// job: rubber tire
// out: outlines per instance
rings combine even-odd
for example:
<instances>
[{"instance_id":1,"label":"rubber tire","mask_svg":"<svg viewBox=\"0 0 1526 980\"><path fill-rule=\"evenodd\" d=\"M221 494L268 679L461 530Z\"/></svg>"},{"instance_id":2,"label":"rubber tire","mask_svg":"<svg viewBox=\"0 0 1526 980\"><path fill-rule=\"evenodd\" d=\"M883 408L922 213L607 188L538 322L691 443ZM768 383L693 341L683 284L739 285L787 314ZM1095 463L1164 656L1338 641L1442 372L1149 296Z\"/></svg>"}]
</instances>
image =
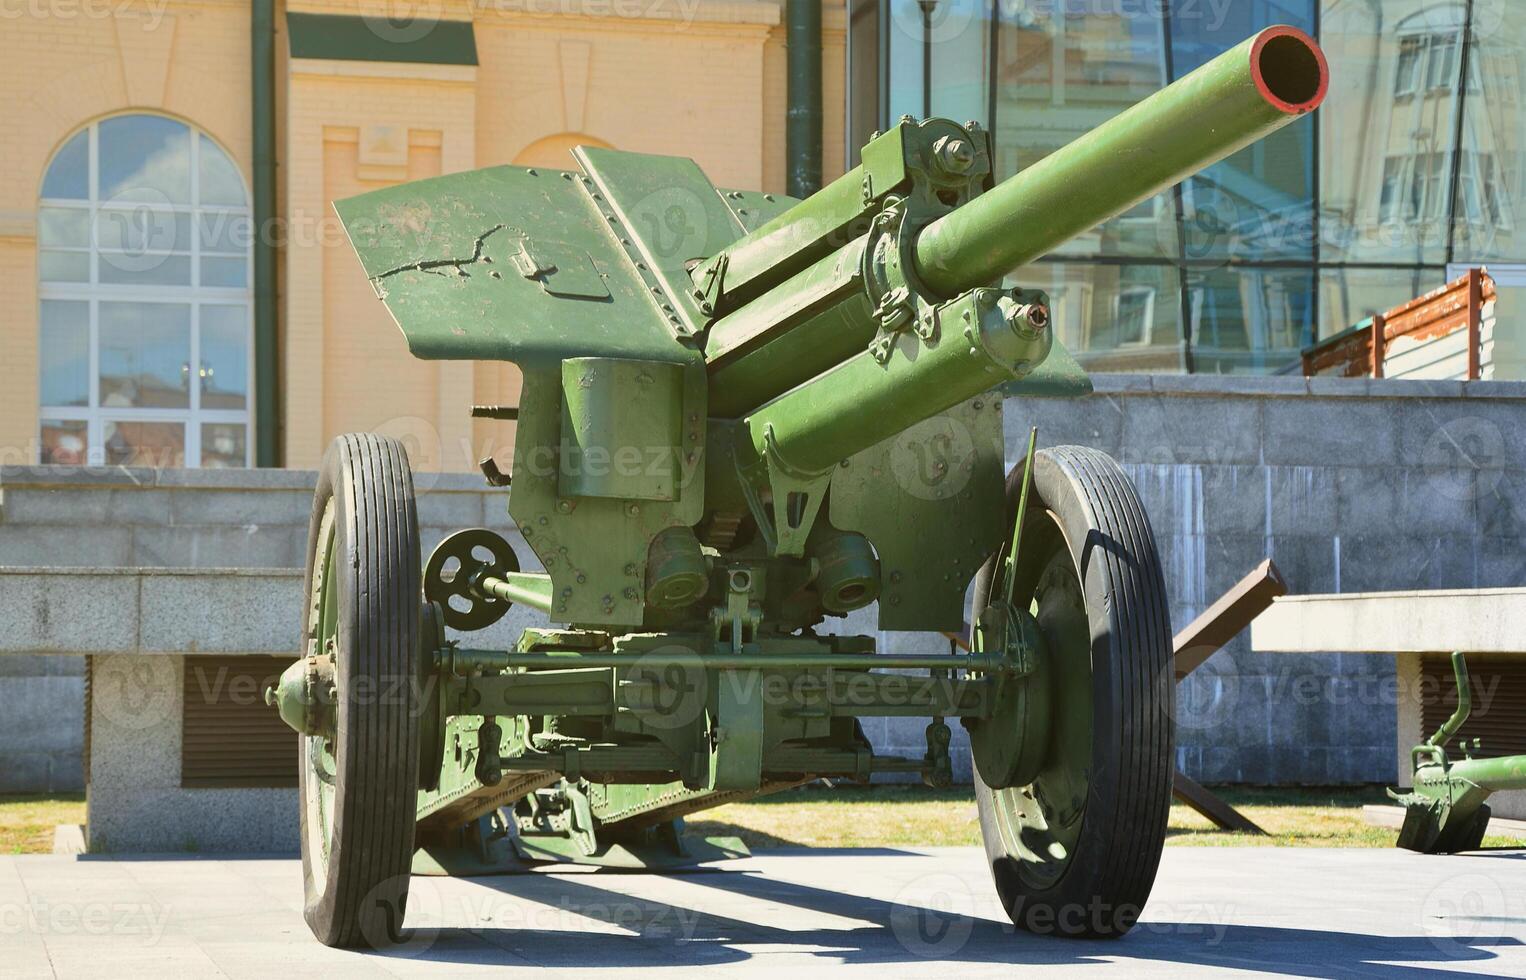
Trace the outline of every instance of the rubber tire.
<instances>
[{"instance_id":1,"label":"rubber tire","mask_svg":"<svg viewBox=\"0 0 1526 980\"><path fill-rule=\"evenodd\" d=\"M333 809L333 842L323 882L315 881L306 796L309 783L303 780L302 843L306 919L318 941L333 947L378 947L401 941L414 839L419 750L419 694L416 677L421 603L420 551L415 496L406 452L398 441L371 434L347 434L336 439L325 454L320 470L310 525L304 596L311 597L320 526L329 499L334 500L334 566L338 592L336 671L339 689ZM303 650L308 649L308 625L304 616Z\"/></svg>"},{"instance_id":2,"label":"rubber tire","mask_svg":"<svg viewBox=\"0 0 1526 980\"><path fill-rule=\"evenodd\" d=\"M1059 525L1082 585L1091 637L1093 732L1088 790L1077 845L1061 878L1039 891L1019 875L1019 861L1006 853L996 822L996 797L975 772L977 803L986 850L1000 898L1014 924L1027 931L1081 938L1109 938L1123 935L1132 927L1151 892L1165 840L1174 768L1174 672L1168 600L1151 527L1132 484L1113 459L1089 448L1066 446L1038 452L1024 538L1041 521ZM1000 555L992 555L975 579L974 610L986 608ZM1024 470L1021 464L1008 475L1006 528L1014 523Z\"/></svg>"}]
</instances>

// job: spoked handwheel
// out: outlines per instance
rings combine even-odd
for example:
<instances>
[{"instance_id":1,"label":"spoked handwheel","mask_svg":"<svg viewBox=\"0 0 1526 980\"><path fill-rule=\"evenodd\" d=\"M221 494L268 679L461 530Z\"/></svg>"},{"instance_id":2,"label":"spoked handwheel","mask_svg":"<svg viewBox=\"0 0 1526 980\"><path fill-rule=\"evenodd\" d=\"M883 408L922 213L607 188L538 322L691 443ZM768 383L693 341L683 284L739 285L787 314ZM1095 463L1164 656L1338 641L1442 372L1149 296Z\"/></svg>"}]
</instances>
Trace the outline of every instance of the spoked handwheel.
<instances>
[{"instance_id":1,"label":"spoked handwheel","mask_svg":"<svg viewBox=\"0 0 1526 980\"><path fill-rule=\"evenodd\" d=\"M987 622L986 636L1001 629L1026 631L1022 644L1037 663L1026 688L998 696L993 715L971 726L976 791L982 834L999 895L1015 925L1030 931L1080 937L1120 936L1132 927L1150 893L1164 843L1171 795L1174 681L1167 597L1152 532L1134 489L1117 464L1104 454L1073 446L1038 452L1010 604L1006 606L1006 548L989 560L975 579L973 622ZM1007 528L1015 521L1024 468L1020 463L1007 480Z\"/></svg>"},{"instance_id":2,"label":"spoked handwheel","mask_svg":"<svg viewBox=\"0 0 1526 980\"><path fill-rule=\"evenodd\" d=\"M323 459L311 516L305 582L308 602L303 648L319 657L315 683L332 686L330 717L322 735L301 736L299 762L306 919L318 940L332 947L381 946L400 941L408 887L419 773L420 557L414 491L406 453L397 441L369 434L350 434L336 439Z\"/></svg>"}]
</instances>

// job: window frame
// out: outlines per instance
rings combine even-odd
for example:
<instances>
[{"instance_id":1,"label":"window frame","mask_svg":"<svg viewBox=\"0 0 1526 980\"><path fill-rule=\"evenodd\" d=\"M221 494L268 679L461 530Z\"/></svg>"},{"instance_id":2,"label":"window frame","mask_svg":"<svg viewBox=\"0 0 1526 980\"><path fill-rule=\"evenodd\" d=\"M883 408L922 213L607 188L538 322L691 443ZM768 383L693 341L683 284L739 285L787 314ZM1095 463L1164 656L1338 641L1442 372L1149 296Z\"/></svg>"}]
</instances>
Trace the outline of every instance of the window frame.
<instances>
[{"instance_id":1,"label":"window frame","mask_svg":"<svg viewBox=\"0 0 1526 980\"><path fill-rule=\"evenodd\" d=\"M202 248L202 220L211 215L253 230L249 185L232 154L206 131L184 119L158 113L127 112L101 117L74 131L58 145L60 153L80 132L87 135L87 195L84 199L43 197L41 191L57 159L57 151L44 170L37 200L40 225L43 211L83 211L86 216L86 245L44 245L40 228L37 243L37 331L39 351L44 343L42 305L51 301L85 302L87 306L87 397L85 406L46 405L38 388L37 457L40 462L44 448L41 433L50 422L85 422L88 466L109 465L106 458L106 426L121 423L180 423L184 430L182 467L198 468L203 466L202 428L206 425L235 424L245 427L243 467L254 465L254 305L252 240L241 243L240 252ZM101 214L120 211L125 203L101 200L99 128L102 122L129 117L166 119L185 127L189 135L189 204L149 203L156 211L189 216L189 249L144 248L131 255L187 255L191 264L189 284L134 284L101 282L100 267L106 256L122 250L101 249L98 227ZM118 407L101 405L100 305L104 302L162 303L189 306L187 405L183 408ZM244 385L244 409L207 409L202 407L202 309L217 306L242 306L245 312ZM242 206L201 203L201 173L203 138L225 156L239 178L244 200ZM88 276L82 281L46 280L41 273L44 252L87 255ZM244 259L243 287L201 285L203 257Z\"/></svg>"}]
</instances>

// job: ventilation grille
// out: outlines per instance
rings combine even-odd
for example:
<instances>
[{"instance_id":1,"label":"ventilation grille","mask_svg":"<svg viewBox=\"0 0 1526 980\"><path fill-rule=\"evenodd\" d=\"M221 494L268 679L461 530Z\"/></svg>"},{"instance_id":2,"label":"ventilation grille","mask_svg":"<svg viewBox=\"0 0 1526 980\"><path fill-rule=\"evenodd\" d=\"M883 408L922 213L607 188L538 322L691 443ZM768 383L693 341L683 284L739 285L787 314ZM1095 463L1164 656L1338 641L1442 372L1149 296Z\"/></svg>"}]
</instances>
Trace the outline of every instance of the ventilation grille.
<instances>
[{"instance_id":1,"label":"ventilation grille","mask_svg":"<svg viewBox=\"0 0 1526 980\"><path fill-rule=\"evenodd\" d=\"M236 787L293 787L297 785L297 735L280 720L275 708L264 703L264 691L294 659L262 656L194 656L185 657L182 729L182 786L190 788Z\"/></svg>"},{"instance_id":2,"label":"ventilation grille","mask_svg":"<svg viewBox=\"0 0 1526 980\"><path fill-rule=\"evenodd\" d=\"M1526 663L1517 658L1470 655L1467 659L1472 695L1472 710L1467 721L1447 746L1450 756L1461 757L1460 740L1481 738L1482 744L1476 756L1488 758L1526 753ZM1430 737L1457 707L1457 694L1449 656L1427 655L1422 658L1421 710L1423 737Z\"/></svg>"}]
</instances>

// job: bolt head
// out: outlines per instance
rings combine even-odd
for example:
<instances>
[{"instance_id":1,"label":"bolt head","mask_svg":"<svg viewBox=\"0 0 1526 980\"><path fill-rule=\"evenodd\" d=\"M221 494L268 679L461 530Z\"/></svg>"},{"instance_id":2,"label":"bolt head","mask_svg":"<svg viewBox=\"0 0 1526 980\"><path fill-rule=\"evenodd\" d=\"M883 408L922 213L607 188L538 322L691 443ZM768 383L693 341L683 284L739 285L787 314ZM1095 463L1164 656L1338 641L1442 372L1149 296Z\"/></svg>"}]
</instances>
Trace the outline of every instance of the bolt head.
<instances>
[{"instance_id":1,"label":"bolt head","mask_svg":"<svg viewBox=\"0 0 1526 980\"><path fill-rule=\"evenodd\" d=\"M938 141L935 150L937 162L944 171L951 174L960 175L968 173L975 163L975 149L967 140L946 137Z\"/></svg>"}]
</instances>

